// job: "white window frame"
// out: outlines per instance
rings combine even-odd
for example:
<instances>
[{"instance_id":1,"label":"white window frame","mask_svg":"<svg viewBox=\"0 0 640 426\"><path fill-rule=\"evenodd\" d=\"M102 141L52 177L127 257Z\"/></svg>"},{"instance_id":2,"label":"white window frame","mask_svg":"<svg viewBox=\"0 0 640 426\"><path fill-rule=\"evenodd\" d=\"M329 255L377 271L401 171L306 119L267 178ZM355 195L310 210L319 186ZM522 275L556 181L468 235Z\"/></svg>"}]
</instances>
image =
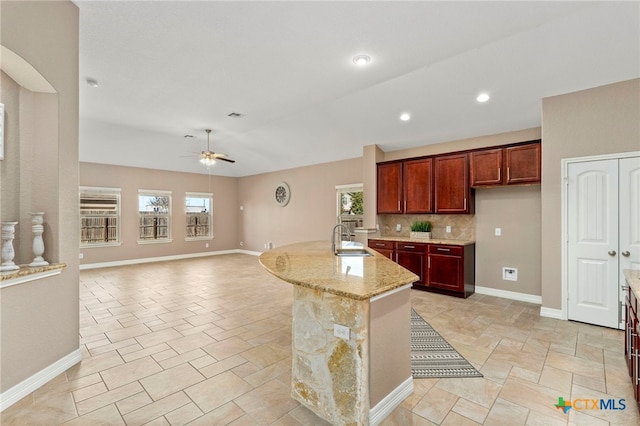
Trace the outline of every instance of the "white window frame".
<instances>
[{"instance_id":1,"label":"white window frame","mask_svg":"<svg viewBox=\"0 0 640 426\"><path fill-rule=\"evenodd\" d=\"M172 237L172 191L159 190L138 189L138 200L137 204L139 221L138 224L138 244L151 244L172 243ZM141 196L150 197L168 197L169 200L168 213L158 213L158 216L167 216L167 238L158 238L140 239L140 229L142 225L140 225L140 220L143 216L139 206ZM144 215L148 217L152 215Z\"/></svg>"},{"instance_id":2,"label":"white window frame","mask_svg":"<svg viewBox=\"0 0 640 426\"><path fill-rule=\"evenodd\" d=\"M82 248L120 246L122 244L121 233L121 188L96 187L82 186L79 189L79 197L78 202L80 217L80 242L79 246ZM107 237L109 232L110 227L116 232L115 240L111 241L89 242L82 242L84 230L93 228L89 225L83 226L84 219L99 221L106 218L107 219L111 218L115 219L115 225L109 225L108 222L103 225L107 227ZM112 213L92 213L83 214L82 202L83 198L88 198L91 197L97 199L103 198L116 201L115 208ZM101 223L99 227L103 226Z\"/></svg>"},{"instance_id":3,"label":"white window frame","mask_svg":"<svg viewBox=\"0 0 640 426\"><path fill-rule=\"evenodd\" d=\"M336 215L338 224L345 224L349 228L350 232L349 239L353 238L355 235L355 227L361 227L364 219L364 211L362 215L353 215L360 223L360 225L353 226L349 223L343 223L343 215L341 214L342 194L349 192L363 192L363 183L353 183L355 184L336 185Z\"/></svg>"},{"instance_id":4,"label":"white window frame","mask_svg":"<svg viewBox=\"0 0 640 426\"><path fill-rule=\"evenodd\" d=\"M185 241L192 241L211 240L214 238L213 233L213 193L189 192L185 192L185 236L186 234ZM189 236L189 227L194 225L189 225L190 218L186 203L188 198L205 198L209 200L208 223L208 234L200 236Z\"/></svg>"}]
</instances>

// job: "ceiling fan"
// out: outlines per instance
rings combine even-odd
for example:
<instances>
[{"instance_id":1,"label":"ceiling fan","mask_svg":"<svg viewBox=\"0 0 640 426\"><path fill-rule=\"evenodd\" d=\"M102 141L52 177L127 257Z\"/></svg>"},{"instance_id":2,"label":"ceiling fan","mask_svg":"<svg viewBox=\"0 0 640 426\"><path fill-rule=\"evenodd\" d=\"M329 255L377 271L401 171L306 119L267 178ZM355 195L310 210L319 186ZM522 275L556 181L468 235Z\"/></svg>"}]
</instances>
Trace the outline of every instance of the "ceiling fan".
<instances>
[{"instance_id":1,"label":"ceiling fan","mask_svg":"<svg viewBox=\"0 0 640 426\"><path fill-rule=\"evenodd\" d=\"M231 163L235 163L235 160L227 158L226 154L216 153L210 150L209 137L210 137L211 129L205 129L207 136L207 150L200 153L200 162L205 165L208 166L214 165L216 162L216 160L220 160L225 161Z\"/></svg>"}]
</instances>

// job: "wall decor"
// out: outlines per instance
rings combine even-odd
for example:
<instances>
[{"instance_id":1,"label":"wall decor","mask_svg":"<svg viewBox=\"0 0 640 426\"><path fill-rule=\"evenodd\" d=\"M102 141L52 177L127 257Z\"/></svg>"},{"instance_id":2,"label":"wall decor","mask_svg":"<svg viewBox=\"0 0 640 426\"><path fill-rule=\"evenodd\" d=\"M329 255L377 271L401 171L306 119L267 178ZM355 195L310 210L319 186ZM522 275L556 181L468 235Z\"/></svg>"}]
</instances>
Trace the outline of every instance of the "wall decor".
<instances>
[{"instance_id":1,"label":"wall decor","mask_svg":"<svg viewBox=\"0 0 640 426\"><path fill-rule=\"evenodd\" d=\"M4 104L0 103L0 160L4 160Z\"/></svg>"},{"instance_id":2,"label":"wall decor","mask_svg":"<svg viewBox=\"0 0 640 426\"><path fill-rule=\"evenodd\" d=\"M276 203L280 206L283 207L287 205L290 199L290 189L286 182L282 182L277 185L274 195Z\"/></svg>"}]
</instances>

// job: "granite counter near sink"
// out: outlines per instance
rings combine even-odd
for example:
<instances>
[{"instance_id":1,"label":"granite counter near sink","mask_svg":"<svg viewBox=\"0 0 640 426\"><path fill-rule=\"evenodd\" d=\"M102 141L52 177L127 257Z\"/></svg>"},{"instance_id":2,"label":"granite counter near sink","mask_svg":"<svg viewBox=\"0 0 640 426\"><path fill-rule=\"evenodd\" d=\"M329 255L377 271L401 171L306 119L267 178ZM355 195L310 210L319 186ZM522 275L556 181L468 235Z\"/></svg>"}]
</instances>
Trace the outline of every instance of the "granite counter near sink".
<instances>
[{"instance_id":1,"label":"granite counter near sink","mask_svg":"<svg viewBox=\"0 0 640 426\"><path fill-rule=\"evenodd\" d=\"M436 244L463 246L475 244L475 240L467 240L445 239L421 239L405 237L383 236L369 236L369 239L381 240L386 241L409 242L413 243Z\"/></svg>"}]
</instances>

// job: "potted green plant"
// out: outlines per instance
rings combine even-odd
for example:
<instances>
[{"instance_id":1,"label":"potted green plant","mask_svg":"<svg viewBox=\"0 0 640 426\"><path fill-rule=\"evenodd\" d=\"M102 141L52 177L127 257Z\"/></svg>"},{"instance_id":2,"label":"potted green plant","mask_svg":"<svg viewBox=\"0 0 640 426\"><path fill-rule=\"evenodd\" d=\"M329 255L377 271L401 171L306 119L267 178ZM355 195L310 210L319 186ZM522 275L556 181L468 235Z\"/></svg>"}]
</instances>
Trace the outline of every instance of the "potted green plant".
<instances>
[{"instance_id":1,"label":"potted green plant","mask_svg":"<svg viewBox=\"0 0 640 426\"><path fill-rule=\"evenodd\" d=\"M411 224L411 229L410 236L411 238L426 239L431 239L431 222L427 221L416 221Z\"/></svg>"}]
</instances>

